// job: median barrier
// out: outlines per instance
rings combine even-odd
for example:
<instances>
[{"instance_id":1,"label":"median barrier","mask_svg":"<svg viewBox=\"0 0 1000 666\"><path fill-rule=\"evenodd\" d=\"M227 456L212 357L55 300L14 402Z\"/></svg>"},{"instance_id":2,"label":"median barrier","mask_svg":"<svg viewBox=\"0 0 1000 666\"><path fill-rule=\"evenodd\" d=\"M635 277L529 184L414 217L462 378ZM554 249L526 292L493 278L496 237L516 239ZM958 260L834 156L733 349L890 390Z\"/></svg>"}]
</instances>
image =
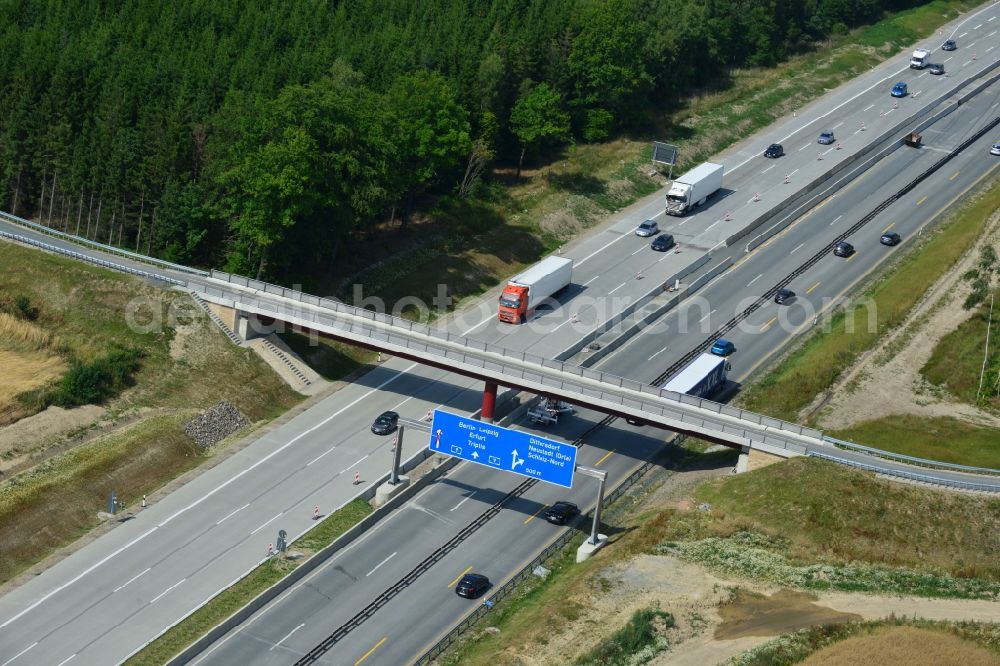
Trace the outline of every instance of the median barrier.
<instances>
[{"instance_id":1,"label":"median barrier","mask_svg":"<svg viewBox=\"0 0 1000 666\"><path fill-rule=\"evenodd\" d=\"M784 220L753 239L747 246L747 252L755 248L831 194L857 175L857 163L877 151L877 156L866 160L861 171L866 170L875 162L889 154L902 145L902 137L908 127L913 131L919 131L953 111L962 103L995 81L997 77L991 77L942 110L932 113L937 106L1000 65L998 60L964 80L904 120L899 122L876 139L809 183L794 196L779 203L752 222L725 239L726 246L731 246L736 241L747 236L774 218L787 212L792 211ZM815 190L847 170L855 167L856 174L838 183L836 187L830 188L819 194L814 194ZM911 124L920 121L914 129Z\"/></svg>"},{"instance_id":2,"label":"median barrier","mask_svg":"<svg viewBox=\"0 0 1000 666\"><path fill-rule=\"evenodd\" d=\"M446 460L353 526L328 545L305 560L288 574L168 661L166 666L181 666L188 663L228 633L245 622L279 595L300 581L335 554L343 549L426 487L462 462L459 458L448 456ZM245 577L270 558L264 558L248 571L201 604L128 656L127 660L208 603L226 589ZM401 465L401 472L409 471L434 454L425 446ZM369 500L374 497L376 488L390 479L387 472L375 483L345 502L343 506L358 499ZM510 423L528 405L518 405L502 422ZM519 391L508 390L498 400L498 404L506 395L505 402L511 402ZM315 523L291 541L290 545L321 523ZM471 417L478 417L478 409Z\"/></svg>"}]
</instances>

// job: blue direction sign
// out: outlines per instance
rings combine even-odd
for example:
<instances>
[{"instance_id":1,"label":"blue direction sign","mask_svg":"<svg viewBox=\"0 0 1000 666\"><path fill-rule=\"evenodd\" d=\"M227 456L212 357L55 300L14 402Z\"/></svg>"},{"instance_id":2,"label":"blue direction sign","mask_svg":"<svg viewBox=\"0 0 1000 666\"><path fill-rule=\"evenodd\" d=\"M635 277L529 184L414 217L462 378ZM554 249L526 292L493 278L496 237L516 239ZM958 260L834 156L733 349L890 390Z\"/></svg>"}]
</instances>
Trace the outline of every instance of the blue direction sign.
<instances>
[{"instance_id":1,"label":"blue direction sign","mask_svg":"<svg viewBox=\"0 0 1000 666\"><path fill-rule=\"evenodd\" d=\"M446 454L499 470L511 472L568 488L572 487L573 476L576 465L577 448L570 444L540 437L529 433L489 424L436 409L432 421L429 448L436 453Z\"/></svg>"}]
</instances>

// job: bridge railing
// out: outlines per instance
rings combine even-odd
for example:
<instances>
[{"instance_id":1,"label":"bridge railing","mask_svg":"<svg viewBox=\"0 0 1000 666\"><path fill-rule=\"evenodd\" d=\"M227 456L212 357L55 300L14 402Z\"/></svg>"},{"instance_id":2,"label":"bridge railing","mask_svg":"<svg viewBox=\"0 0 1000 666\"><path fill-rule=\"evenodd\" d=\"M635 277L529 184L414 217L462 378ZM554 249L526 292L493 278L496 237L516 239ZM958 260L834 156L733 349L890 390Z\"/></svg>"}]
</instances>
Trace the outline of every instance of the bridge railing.
<instances>
[{"instance_id":1,"label":"bridge railing","mask_svg":"<svg viewBox=\"0 0 1000 666\"><path fill-rule=\"evenodd\" d=\"M258 313L278 319L304 321L349 334L355 339L375 340L463 364L467 366L529 382L533 385L568 391L615 405L663 416L701 427L708 427L801 454L806 452L805 446L789 442L783 434L788 433L818 440L822 438L821 431L697 397L671 391L600 371L569 364L524 351L515 351L420 323L251 279L213 270L210 277L258 292L257 296L231 293L227 290L206 286L207 290L227 299L237 298ZM720 415L720 420L709 420L678 409L669 403L679 403ZM319 309L295 308L287 304L259 298L259 294L268 294L314 306ZM747 421L761 427L764 432L750 431L730 419ZM616 392L605 387L616 387L628 392ZM589 382L574 381L574 376ZM336 317L333 312L349 317Z\"/></svg>"},{"instance_id":2,"label":"bridge railing","mask_svg":"<svg viewBox=\"0 0 1000 666\"><path fill-rule=\"evenodd\" d=\"M883 467L849 459L832 456L810 450L809 456L823 459L840 464L854 467L879 474L888 475L924 483L948 486L959 489L994 493L998 493L998 487L994 484L962 480L945 477L927 475L894 468Z\"/></svg>"},{"instance_id":3,"label":"bridge railing","mask_svg":"<svg viewBox=\"0 0 1000 666\"><path fill-rule=\"evenodd\" d=\"M1000 475L1000 469L970 466L933 460L911 456L869 447L827 436L823 436L825 441L840 448L856 451L877 457L899 461L924 467L957 471L968 473L990 475Z\"/></svg>"}]
</instances>

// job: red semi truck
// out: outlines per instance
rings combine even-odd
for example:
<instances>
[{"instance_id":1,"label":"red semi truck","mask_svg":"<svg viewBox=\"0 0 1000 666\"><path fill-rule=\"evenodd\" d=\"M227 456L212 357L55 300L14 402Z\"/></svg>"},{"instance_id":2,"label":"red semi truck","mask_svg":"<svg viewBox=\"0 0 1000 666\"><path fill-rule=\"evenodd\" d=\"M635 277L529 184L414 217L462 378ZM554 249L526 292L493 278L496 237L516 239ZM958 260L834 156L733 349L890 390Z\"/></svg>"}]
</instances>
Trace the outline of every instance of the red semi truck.
<instances>
[{"instance_id":1,"label":"red semi truck","mask_svg":"<svg viewBox=\"0 0 1000 666\"><path fill-rule=\"evenodd\" d=\"M572 279L573 260L567 258L551 256L509 281L499 299L498 320L513 323L523 323L534 311L539 304L570 284Z\"/></svg>"}]
</instances>

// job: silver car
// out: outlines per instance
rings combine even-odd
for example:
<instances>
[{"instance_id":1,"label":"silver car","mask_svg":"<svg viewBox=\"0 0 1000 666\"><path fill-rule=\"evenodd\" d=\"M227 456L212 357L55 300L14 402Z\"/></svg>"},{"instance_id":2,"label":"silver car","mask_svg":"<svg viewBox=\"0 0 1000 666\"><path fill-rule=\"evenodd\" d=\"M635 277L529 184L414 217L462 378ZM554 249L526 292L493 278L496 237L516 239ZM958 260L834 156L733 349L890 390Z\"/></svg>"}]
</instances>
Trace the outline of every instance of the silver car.
<instances>
[{"instance_id":1,"label":"silver car","mask_svg":"<svg viewBox=\"0 0 1000 666\"><path fill-rule=\"evenodd\" d=\"M644 220L635 230L635 235L642 237L648 237L652 236L658 232L658 223L654 220Z\"/></svg>"},{"instance_id":2,"label":"silver car","mask_svg":"<svg viewBox=\"0 0 1000 666\"><path fill-rule=\"evenodd\" d=\"M990 154L1000 156L1000 142L996 142L991 145Z\"/></svg>"}]
</instances>

